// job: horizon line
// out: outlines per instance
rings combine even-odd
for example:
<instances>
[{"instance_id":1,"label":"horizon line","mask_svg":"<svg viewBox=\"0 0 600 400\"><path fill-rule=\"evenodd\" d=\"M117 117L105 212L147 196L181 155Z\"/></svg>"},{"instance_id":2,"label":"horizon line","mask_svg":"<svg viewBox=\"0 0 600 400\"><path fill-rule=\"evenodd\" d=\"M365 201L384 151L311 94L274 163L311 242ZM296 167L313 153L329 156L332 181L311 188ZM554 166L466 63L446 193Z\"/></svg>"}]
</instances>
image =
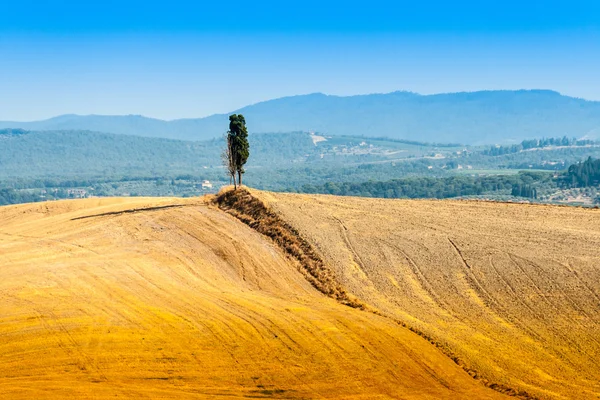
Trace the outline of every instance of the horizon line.
<instances>
[{"instance_id":1,"label":"horizon line","mask_svg":"<svg viewBox=\"0 0 600 400\"><path fill-rule=\"evenodd\" d=\"M164 119L141 114L87 114L65 113L46 118L25 121L9 120L0 121L3 123L29 123L44 122L63 117L137 117L165 122L170 122L186 120L192 120L208 118L216 116L224 116L229 114L238 112L246 108L273 101L298 97L302 97L319 95L327 97L347 98L352 97L360 97L384 95L401 94L428 97L447 95L470 94L496 92L542 92L556 94L560 96L590 102L599 102L600 100L594 100L581 97L564 94L556 90L539 88L527 89L522 88L520 89L484 89L478 90L449 92L427 93L426 94L405 90L396 90L388 92L375 92L344 95L330 94L322 92L316 92L283 96L264 100L249 104L235 110L219 113L215 113L199 117L183 117L171 119Z\"/></svg>"}]
</instances>

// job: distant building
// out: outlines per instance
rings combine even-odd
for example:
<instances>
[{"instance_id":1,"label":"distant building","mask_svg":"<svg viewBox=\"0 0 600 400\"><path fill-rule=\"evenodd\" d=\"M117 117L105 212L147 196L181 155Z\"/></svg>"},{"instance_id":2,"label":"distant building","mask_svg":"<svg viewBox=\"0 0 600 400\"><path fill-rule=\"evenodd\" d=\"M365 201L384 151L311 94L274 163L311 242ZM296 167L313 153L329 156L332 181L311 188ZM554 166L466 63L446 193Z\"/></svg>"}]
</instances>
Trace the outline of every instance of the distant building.
<instances>
[{"instance_id":1,"label":"distant building","mask_svg":"<svg viewBox=\"0 0 600 400\"><path fill-rule=\"evenodd\" d=\"M87 197L87 191L83 189L68 189L67 192L68 193L70 197L77 198L83 198Z\"/></svg>"}]
</instances>

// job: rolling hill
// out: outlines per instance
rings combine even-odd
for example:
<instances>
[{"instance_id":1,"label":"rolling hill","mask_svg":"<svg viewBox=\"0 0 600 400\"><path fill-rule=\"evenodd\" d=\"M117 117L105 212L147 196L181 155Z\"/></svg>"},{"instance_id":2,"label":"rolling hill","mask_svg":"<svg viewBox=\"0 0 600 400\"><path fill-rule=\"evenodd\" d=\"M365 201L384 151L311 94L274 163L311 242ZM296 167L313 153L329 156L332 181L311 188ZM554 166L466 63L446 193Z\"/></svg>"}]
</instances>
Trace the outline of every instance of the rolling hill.
<instances>
[{"instance_id":1,"label":"rolling hill","mask_svg":"<svg viewBox=\"0 0 600 400\"><path fill-rule=\"evenodd\" d=\"M0 397L13 399L90 398L167 398L404 399L438 398L443 399L499 399L505 396L480 384L426 340L389 319L339 304L311 287L292 260L265 237L201 199L112 198L30 204L0 208L0 376Z\"/></svg>"},{"instance_id":2,"label":"rolling hill","mask_svg":"<svg viewBox=\"0 0 600 400\"><path fill-rule=\"evenodd\" d=\"M110 198L52 202L0 207L0 300L3 306L0 315L0 398L128 397L151 398L498 399L511 394L524 398L557 399L594 399L600 395L597 333L600 327L599 211L564 207L458 201L383 200L241 191L202 198Z\"/></svg>"},{"instance_id":3,"label":"rolling hill","mask_svg":"<svg viewBox=\"0 0 600 400\"><path fill-rule=\"evenodd\" d=\"M465 201L405 200L381 200L347 197L263 193L257 192L258 196L310 243L332 269L338 281L348 292L383 315L400 320L408 326L435 340L441 348L449 348L454 355L487 379L523 390L540 398L596 399L600 394L600 367L597 356L600 352L600 254L600 210L536 205Z\"/></svg>"},{"instance_id":4,"label":"rolling hill","mask_svg":"<svg viewBox=\"0 0 600 400\"><path fill-rule=\"evenodd\" d=\"M552 137L560 136L600 138L600 103L561 95L556 92L544 90L516 91L489 91L427 95L403 92L342 97L320 94L303 95L281 98L255 104L231 112L244 113L251 132L286 132L311 130L334 135L363 135L367 137L388 137L396 139L474 144L489 143L517 142L527 138ZM29 122L0 122L0 128L21 128L31 130L86 130L113 133L187 140L205 140L221 136L228 128L227 113L203 118L166 121L138 116L64 115L43 121Z\"/></svg>"}]
</instances>

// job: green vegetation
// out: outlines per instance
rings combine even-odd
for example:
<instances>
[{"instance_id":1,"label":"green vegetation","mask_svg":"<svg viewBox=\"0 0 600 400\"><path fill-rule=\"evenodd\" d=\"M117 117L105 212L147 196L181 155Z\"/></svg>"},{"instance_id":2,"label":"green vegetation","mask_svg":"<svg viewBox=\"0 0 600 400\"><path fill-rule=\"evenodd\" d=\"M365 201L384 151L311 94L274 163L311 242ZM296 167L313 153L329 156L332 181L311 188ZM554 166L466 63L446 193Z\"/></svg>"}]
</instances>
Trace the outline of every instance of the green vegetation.
<instances>
[{"instance_id":1,"label":"green vegetation","mask_svg":"<svg viewBox=\"0 0 600 400\"><path fill-rule=\"evenodd\" d=\"M31 187L31 183L41 180L64 181L110 180L119 181L124 178L151 178L172 179L182 175L191 175L197 178L225 182L226 176L221 168L219 154L223 143L217 139L204 142L190 142L166 139L148 138L83 131L57 131L35 132L5 130L0 132L0 187ZM294 133L250 135L253 146L253 165L273 167L290 164L295 160L303 160L308 152L316 150L308 133Z\"/></svg>"},{"instance_id":2,"label":"green vegetation","mask_svg":"<svg viewBox=\"0 0 600 400\"><path fill-rule=\"evenodd\" d=\"M226 140L226 147L224 159L225 166L233 181L234 187L236 187L236 172L237 174L237 182L241 187L242 183L242 176L245 172L244 166L248 160L249 154L249 150L248 133L245 120L242 114L234 114L229 117L229 129Z\"/></svg>"},{"instance_id":3,"label":"green vegetation","mask_svg":"<svg viewBox=\"0 0 600 400\"><path fill-rule=\"evenodd\" d=\"M17 191L13 189L8 189L0 189L0 205L4 205L22 203L39 201L44 199L34 193L23 191Z\"/></svg>"},{"instance_id":4,"label":"green vegetation","mask_svg":"<svg viewBox=\"0 0 600 400\"><path fill-rule=\"evenodd\" d=\"M587 187L600 185L600 159L595 160L590 157L585 161L570 166L566 175L564 178L564 182L572 187Z\"/></svg>"},{"instance_id":5,"label":"green vegetation","mask_svg":"<svg viewBox=\"0 0 600 400\"><path fill-rule=\"evenodd\" d=\"M472 149L472 152L462 157L456 158L457 162L463 165L467 164L472 165L474 169L506 169L529 170L536 169L554 171L562 171L567 169L570 165L585 159L590 156L597 158L600 157L600 145L595 145L591 146L548 147L535 150L526 150L515 153L511 153L493 157L485 155L477 149Z\"/></svg>"},{"instance_id":6,"label":"green vegetation","mask_svg":"<svg viewBox=\"0 0 600 400\"><path fill-rule=\"evenodd\" d=\"M553 186L552 175L548 173L540 173L522 172L516 175L497 175L478 177L459 175L444 178L416 177L379 182L349 183L328 183L319 186L305 185L299 191L303 193L319 193L367 197L396 198L446 198L466 196L476 196L490 194L503 195L510 194L518 196L532 197L525 191L514 194L514 187L533 188L534 184L539 187L547 188Z\"/></svg>"},{"instance_id":7,"label":"green vegetation","mask_svg":"<svg viewBox=\"0 0 600 400\"><path fill-rule=\"evenodd\" d=\"M448 145L382 138L322 135L318 133L292 132L288 133L252 134L245 141L252 141L252 158L242 165L244 181L257 188L274 191L347 194L383 197L436 197L475 196L505 200L523 197L540 201L593 204L597 196L594 187L598 186L597 167L593 160L600 158L600 146L587 141L574 141L570 139L545 139L522 142L520 151L493 156L489 156L489 147ZM79 131L30 132L18 129L0 130L0 188L4 190L1 204L33 201L95 196L196 196L217 191L235 173L238 183L240 178L236 165L228 171L221 165L219 154L223 148L223 139L200 142L191 142ZM591 191L578 192L573 188L589 186Z\"/></svg>"},{"instance_id":8,"label":"green vegetation","mask_svg":"<svg viewBox=\"0 0 600 400\"><path fill-rule=\"evenodd\" d=\"M519 184L521 183L517 184L515 184L512 188L511 195L517 197L525 197L535 199L537 199L537 189L533 187L531 185L523 184Z\"/></svg>"},{"instance_id":9,"label":"green vegetation","mask_svg":"<svg viewBox=\"0 0 600 400\"><path fill-rule=\"evenodd\" d=\"M581 140L574 138L569 139L565 136L562 138L550 138L527 140L522 141L520 144L509 146L493 146L483 151L483 155L496 156L521 152L524 150L540 149L549 147L584 146L600 145L600 142L589 140Z\"/></svg>"}]
</instances>

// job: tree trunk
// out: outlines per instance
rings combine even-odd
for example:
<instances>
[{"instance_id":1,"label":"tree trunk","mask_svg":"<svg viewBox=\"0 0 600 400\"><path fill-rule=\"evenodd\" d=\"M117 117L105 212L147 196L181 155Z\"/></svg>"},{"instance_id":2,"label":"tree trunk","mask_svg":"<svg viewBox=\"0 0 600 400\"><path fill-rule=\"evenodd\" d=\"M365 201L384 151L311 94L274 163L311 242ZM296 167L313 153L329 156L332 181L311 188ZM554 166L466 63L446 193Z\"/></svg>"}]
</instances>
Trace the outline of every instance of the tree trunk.
<instances>
[{"instance_id":1,"label":"tree trunk","mask_svg":"<svg viewBox=\"0 0 600 400\"><path fill-rule=\"evenodd\" d=\"M235 172L232 176L234 188L235 191L237 188L236 181Z\"/></svg>"},{"instance_id":2,"label":"tree trunk","mask_svg":"<svg viewBox=\"0 0 600 400\"><path fill-rule=\"evenodd\" d=\"M240 188L242 184L242 176L241 171L238 171L238 181Z\"/></svg>"}]
</instances>

